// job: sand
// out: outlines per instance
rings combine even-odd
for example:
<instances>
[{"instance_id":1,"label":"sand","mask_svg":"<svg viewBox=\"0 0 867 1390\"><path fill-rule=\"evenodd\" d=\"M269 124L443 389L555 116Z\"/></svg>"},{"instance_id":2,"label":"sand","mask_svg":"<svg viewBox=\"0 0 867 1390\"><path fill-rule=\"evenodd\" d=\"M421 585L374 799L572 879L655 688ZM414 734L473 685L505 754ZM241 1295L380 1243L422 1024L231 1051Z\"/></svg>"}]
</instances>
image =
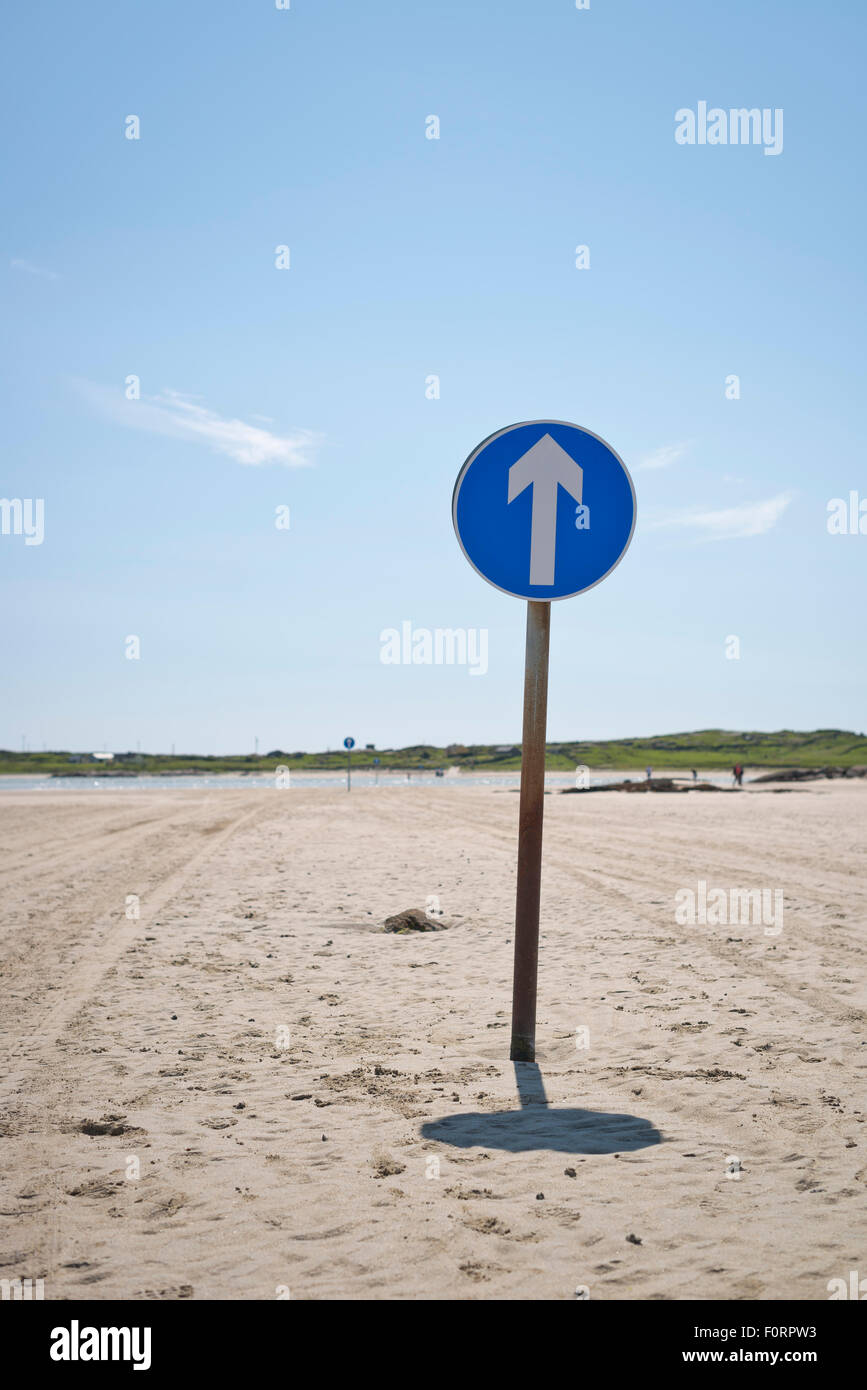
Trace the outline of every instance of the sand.
<instances>
[{"instance_id":1,"label":"sand","mask_svg":"<svg viewBox=\"0 0 867 1390\"><path fill-rule=\"evenodd\" d=\"M865 968L867 784L818 783L777 795L767 787L729 796L547 796L537 1068L508 1063L517 795L487 787L317 790L0 792L2 863L2 1040L6 1062L0 1147L0 1278L44 1278L46 1299L573 1299L578 1288L594 1299L828 1299L828 1281L867 1267L864 1236L867 1187ZM713 886L782 889L785 912L779 935L758 924L679 925L674 894L702 881ZM402 935L375 931L388 916L438 898L447 930Z\"/></svg>"}]
</instances>

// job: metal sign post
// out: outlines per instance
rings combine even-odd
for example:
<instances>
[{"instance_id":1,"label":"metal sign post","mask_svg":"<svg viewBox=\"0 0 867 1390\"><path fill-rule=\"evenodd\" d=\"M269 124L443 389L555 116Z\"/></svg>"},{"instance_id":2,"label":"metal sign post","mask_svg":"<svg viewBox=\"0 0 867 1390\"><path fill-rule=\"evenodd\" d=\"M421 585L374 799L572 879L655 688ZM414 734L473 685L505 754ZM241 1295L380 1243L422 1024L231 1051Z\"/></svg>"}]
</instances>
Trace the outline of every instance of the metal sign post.
<instances>
[{"instance_id":1,"label":"metal sign post","mask_svg":"<svg viewBox=\"0 0 867 1390\"><path fill-rule=\"evenodd\" d=\"M351 751L356 741L351 737L344 738L344 746L347 751L347 792L351 792Z\"/></svg>"},{"instance_id":2,"label":"metal sign post","mask_svg":"<svg viewBox=\"0 0 867 1390\"><path fill-rule=\"evenodd\" d=\"M519 822L511 1043L510 1058L514 1061L533 1061L535 1057L535 1035L545 768L550 618L551 602L528 601L527 610L522 751Z\"/></svg>"},{"instance_id":3,"label":"metal sign post","mask_svg":"<svg viewBox=\"0 0 867 1390\"><path fill-rule=\"evenodd\" d=\"M575 596L595 586L616 567L632 539L636 518L635 494L630 475L616 452L592 431L561 421L530 421L505 427L484 440L469 456L457 477L452 504L453 525L465 556L481 576L501 591L527 600L527 618L514 955L511 1060L535 1061L535 1046L550 621L551 601Z\"/></svg>"}]
</instances>

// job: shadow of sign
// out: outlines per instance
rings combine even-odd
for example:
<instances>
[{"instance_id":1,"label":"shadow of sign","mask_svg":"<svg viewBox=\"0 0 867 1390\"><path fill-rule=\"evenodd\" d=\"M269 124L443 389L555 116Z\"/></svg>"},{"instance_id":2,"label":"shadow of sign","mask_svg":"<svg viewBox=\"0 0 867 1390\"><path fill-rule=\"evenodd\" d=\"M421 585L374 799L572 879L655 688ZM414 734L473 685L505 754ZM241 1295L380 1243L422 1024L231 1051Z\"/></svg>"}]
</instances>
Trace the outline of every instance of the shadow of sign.
<instances>
[{"instance_id":1,"label":"shadow of sign","mask_svg":"<svg viewBox=\"0 0 867 1390\"><path fill-rule=\"evenodd\" d=\"M421 1128L422 1137L462 1148L474 1147L493 1148L514 1152L525 1152L544 1149L571 1154L605 1154L631 1151L661 1143L664 1137L648 1120L628 1114L603 1112L577 1108L551 1108L537 1063L516 1063L515 1069L521 1109L495 1112L465 1112L426 1122Z\"/></svg>"}]
</instances>

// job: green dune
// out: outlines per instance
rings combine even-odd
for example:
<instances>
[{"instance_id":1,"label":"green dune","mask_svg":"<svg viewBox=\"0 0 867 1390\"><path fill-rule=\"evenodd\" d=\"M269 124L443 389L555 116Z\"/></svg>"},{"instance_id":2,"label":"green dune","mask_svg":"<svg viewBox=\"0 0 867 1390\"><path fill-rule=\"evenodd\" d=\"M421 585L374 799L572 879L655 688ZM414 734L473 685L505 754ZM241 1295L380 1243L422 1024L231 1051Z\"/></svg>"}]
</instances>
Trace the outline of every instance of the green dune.
<instances>
[{"instance_id":1,"label":"green dune","mask_svg":"<svg viewBox=\"0 0 867 1390\"><path fill-rule=\"evenodd\" d=\"M867 736L833 728L808 732L782 730L773 732L710 730L617 740L548 742L546 765L549 771L574 769L577 765L630 771L650 765L657 769L726 769L739 762L748 768L845 767L867 766ZM89 756L62 751L28 752L0 751L0 774L78 775L87 777L139 774L177 774L265 773L283 763L294 771L340 771L347 765L343 748L317 752L273 750L260 755L135 754L119 752L110 764L89 761ZM430 771L456 766L469 771L511 771L520 768L520 742L510 745L418 745L397 749L354 748L352 755L353 770L372 770L377 758L380 771Z\"/></svg>"}]
</instances>

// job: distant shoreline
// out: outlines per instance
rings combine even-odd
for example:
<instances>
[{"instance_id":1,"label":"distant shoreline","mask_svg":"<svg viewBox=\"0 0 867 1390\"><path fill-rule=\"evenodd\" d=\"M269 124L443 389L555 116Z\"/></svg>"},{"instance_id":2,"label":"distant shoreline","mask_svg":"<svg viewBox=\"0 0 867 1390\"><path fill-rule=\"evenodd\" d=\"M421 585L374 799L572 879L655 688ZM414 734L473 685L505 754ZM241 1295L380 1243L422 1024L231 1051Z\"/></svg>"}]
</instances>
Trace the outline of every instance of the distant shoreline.
<instances>
[{"instance_id":1,"label":"distant shoreline","mask_svg":"<svg viewBox=\"0 0 867 1390\"><path fill-rule=\"evenodd\" d=\"M620 740L553 742L547 744L546 767L547 772L569 772L581 767L608 773L644 774L649 765L655 775L729 771L738 763L749 773L777 769L804 770L867 768L867 736L844 730L753 732L704 731ZM205 755L192 753L158 754L118 751L110 755L62 750L18 753L0 749L0 775L124 779L142 775L154 777L272 776L282 766L292 773L345 772L348 752L340 747L316 752L271 750L263 754ZM358 742L351 754L352 773L444 773L456 767L463 773L519 772L521 763L520 743L493 745L415 745L399 749L381 749Z\"/></svg>"},{"instance_id":2,"label":"distant shoreline","mask_svg":"<svg viewBox=\"0 0 867 1390\"><path fill-rule=\"evenodd\" d=\"M97 768L75 773L0 773L0 790L47 791L54 787L61 791L134 788L150 791L241 789L270 790L276 787L303 789L344 788L347 769L300 769L280 779L273 769L237 772L116 772ZM663 766L654 769L650 780L643 769L582 768L580 782L573 769L546 769L546 791L715 791L736 790L730 768L697 768L695 774ZM474 769L439 773L434 769L353 769L352 786L359 790L471 786L517 791L520 783L520 767L511 769ZM757 769L744 778L744 786L811 783L828 781L867 781L867 767Z\"/></svg>"}]
</instances>

